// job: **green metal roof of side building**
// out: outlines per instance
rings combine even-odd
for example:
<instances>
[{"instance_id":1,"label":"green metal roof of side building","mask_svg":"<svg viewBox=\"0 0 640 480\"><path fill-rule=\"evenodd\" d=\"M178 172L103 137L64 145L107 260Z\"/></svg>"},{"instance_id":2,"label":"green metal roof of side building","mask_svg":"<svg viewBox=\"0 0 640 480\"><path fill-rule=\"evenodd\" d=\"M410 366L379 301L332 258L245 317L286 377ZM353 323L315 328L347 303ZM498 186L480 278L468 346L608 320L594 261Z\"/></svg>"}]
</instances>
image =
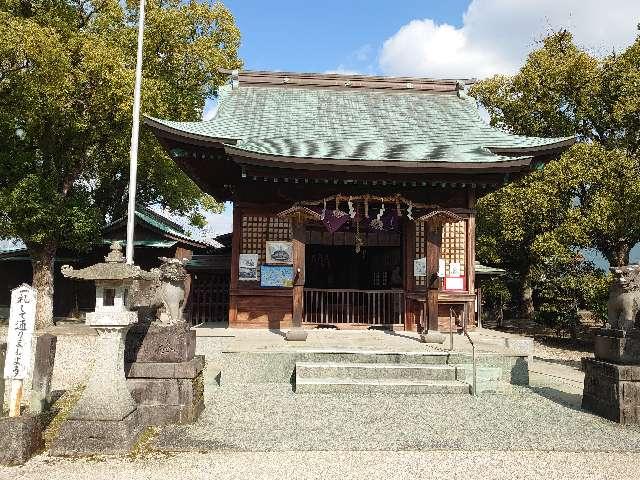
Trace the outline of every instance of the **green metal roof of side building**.
<instances>
[{"instance_id":1,"label":"green metal roof of side building","mask_svg":"<svg viewBox=\"0 0 640 480\"><path fill-rule=\"evenodd\" d=\"M576 142L574 137L544 138L513 135L488 125L481 117L475 102L463 92L460 82L422 79L320 75L256 72L243 72L229 84L220 88L218 109L213 119L196 122L178 122L147 117L145 121L152 128L201 142L217 142L225 146L227 153L239 155L251 154L297 158L334 159L358 161L379 161L466 164L512 161L519 158L531 158L533 153L562 148Z\"/></svg>"}]
</instances>

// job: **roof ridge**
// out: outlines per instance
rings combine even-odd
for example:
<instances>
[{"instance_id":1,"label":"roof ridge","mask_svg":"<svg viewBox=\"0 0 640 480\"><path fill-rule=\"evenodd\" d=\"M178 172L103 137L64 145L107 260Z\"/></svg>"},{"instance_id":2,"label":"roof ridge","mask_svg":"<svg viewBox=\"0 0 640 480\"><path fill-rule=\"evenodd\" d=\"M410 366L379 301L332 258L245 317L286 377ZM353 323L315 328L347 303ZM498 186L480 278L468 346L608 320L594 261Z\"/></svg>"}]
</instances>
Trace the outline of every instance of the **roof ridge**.
<instances>
[{"instance_id":1,"label":"roof ridge","mask_svg":"<svg viewBox=\"0 0 640 480\"><path fill-rule=\"evenodd\" d=\"M310 88L388 90L419 92L455 93L466 86L475 83L476 79L438 79L421 77L391 76L377 76L353 74L311 73L260 71L243 71L223 69L219 69L220 73L231 75L231 84L234 89L242 85L255 86L292 86Z\"/></svg>"}]
</instances>

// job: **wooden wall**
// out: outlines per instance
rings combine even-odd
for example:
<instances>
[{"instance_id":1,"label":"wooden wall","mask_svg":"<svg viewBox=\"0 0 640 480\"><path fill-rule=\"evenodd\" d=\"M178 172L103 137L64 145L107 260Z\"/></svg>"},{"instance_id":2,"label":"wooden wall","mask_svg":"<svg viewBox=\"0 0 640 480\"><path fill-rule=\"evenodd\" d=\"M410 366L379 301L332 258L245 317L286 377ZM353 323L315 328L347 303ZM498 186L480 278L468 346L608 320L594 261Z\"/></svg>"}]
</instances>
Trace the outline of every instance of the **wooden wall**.
<instances>
[{"instance_id":1,"label":"wooden wall","mask_svg":"<svg viewBox=\"0 0 640 480\"><path fill-rule=\"evenodd\" d=\"M292 320L292 288L267 289L259 287L259 282L238 281L238 261L240 253L257 253L263 262L264 242L268 240L284 240L281 221L268 223L271 227L265 229L262 234L255 233L261 231L256 222L256 217L274 218L276 213L290 207L291 203L262 205L256 203L236 202L234 206L229 313L229 323L231 327L254 328L290 328ZM449 309L451 305L466 305L470 320L474 319L475 233L475 198L471 189L467 195L468 213L460 214L464 219L460 225L445 228L442 256L451 260L465 260L462 269L465 278L466 292L441 292L437 314L439 330L447 330L449 321ZM417 301L426 294L424 281L413 276L413 260L425 255L423 226L405 220L402 224L402 242L404 274L403 278L404 288L408 295L406 307L405 330L417 330L422 319L424 305ZM313 235L322 237L322 233L307 232L307 241L312 243L320 240ZM463 238L452 238L454 233Z\"/></svg>"}]
</instances>

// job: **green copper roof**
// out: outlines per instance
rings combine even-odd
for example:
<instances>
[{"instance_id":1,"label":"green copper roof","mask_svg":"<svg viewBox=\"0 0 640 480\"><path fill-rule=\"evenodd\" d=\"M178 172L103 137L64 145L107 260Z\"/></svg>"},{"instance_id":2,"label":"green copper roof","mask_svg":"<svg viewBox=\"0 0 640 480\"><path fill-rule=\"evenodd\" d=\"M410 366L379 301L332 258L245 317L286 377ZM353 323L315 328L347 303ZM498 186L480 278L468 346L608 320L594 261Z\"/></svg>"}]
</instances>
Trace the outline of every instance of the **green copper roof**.
<instances>
[{"instance_id":1,"label":"green copper roof","mask_svg":"<svg viewBox=\"0 0 640 480\"><path fill-rule=\"evenodd\" d=\"M500 268L487 266L480 263L477 260L475 263L475 271L476 275L499 276L506 274L506 270Z\"/></svg>"},{"instance_id":2,"label":"green copper roof","mask_svg":"<svg viewBox=\"0 0 640 480\"><path fill-rule=\"evenodd\" d=\"M153 124L177 134L219 141L237 150L267 155L332 159L432 162L494 162L514 159L514 153L527 158L532 150L564 146L574 142L573 137L555 138L541 138L512 135L490 126L481 118L474 100L463 95L435 93L317 88L305 88L290 86L245 86L232 89L229 85L220 88L219 110L211 120L196 122L177 122L150 118ZM504 149L511 153L510 157L501 154Z\"/></svg>"}]
</instances>

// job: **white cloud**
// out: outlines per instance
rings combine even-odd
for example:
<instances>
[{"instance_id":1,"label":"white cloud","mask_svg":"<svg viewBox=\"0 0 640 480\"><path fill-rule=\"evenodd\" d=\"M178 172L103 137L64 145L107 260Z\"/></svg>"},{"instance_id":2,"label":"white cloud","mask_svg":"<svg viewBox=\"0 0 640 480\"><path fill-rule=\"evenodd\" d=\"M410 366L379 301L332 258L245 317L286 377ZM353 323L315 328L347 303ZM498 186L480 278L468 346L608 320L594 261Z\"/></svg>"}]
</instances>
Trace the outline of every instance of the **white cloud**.
<instances>
[{"instance_id":1,"label":"white cloud","mask_svg":"<svg viewBox=\"0 0 640 480\"><path fill-rule=\"evenodd\" d=\"M495 73L514 73L525 59L527 53L533 49L546 32L566 27L573 33L578 44L598 55L603 55L614 49L621 50L633 42L637 33L636 27L640 19L640 0L610 0L606 3L599 0L472 0L463 17L463 24L460 28L447 24L439 24L428 18L412 20L384 42L379 60L381 69L385 74L398 75L415 75L444 78L476 77L482 78Z\"/></svg>"}]
</instances>

